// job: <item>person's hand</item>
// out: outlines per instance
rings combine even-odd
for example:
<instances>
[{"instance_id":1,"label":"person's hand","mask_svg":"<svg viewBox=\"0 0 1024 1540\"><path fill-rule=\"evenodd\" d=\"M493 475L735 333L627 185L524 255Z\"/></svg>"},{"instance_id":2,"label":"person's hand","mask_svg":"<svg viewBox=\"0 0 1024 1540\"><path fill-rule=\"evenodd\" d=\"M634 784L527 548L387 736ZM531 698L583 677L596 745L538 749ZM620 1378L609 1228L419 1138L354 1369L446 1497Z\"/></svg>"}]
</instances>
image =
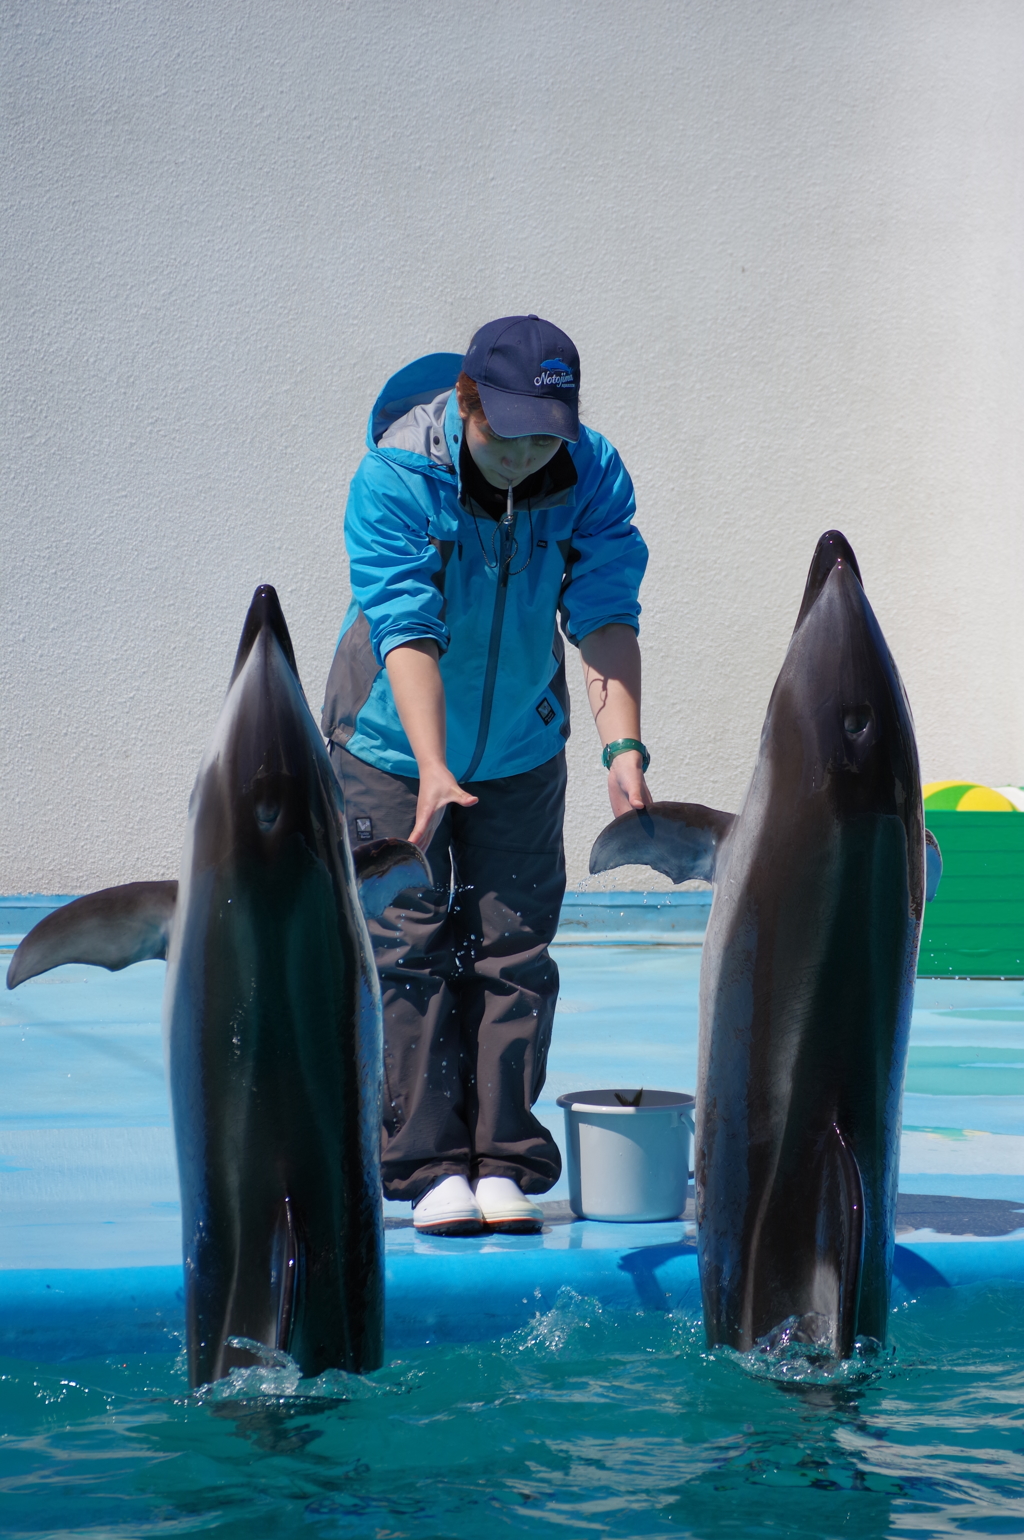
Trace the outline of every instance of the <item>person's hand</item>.
<instances>
[{"instance_id":1,"label":"person's hand","mask_svg":"<svg viewBox=\"0 0 1024 1540\"><path fill-rule=\"evenodd\" d=\"M611 807L615 818L631 810L640 810L653 805L653 800L647 787L642 769L642 759L639 751L631 750L615 755L608 773L608 791Z\"/></svg>"},{"instance_id":2,"label":"person's hand","mask_svg":"<svg viewBox=\"0 0 1024 1540\"><path fill-rule=\"evenodd\" d=\"M446 718L444 689L439 668L437 642L429 638L418 638L394 647L387 654L385 662L399 716L417 763L419 783L415 822L408 840L424 851L428 848L447 805L455 803L468 808L477 804L478 798L462 789L447 767L445 758Z\"/></svg>"},{"instance_id":3,"label":"person's hand","mask_svg":"<svg viewBox=\"0 0 1024 1540\"><path fill-rule=\"evenodd\" d=\"M415 824L408 838L423 851L427 850L447 805L456 803L464 807L477 805L478 798L461 788L446 765L440 764L421 768Z\"/></svg>"}]
</instances>

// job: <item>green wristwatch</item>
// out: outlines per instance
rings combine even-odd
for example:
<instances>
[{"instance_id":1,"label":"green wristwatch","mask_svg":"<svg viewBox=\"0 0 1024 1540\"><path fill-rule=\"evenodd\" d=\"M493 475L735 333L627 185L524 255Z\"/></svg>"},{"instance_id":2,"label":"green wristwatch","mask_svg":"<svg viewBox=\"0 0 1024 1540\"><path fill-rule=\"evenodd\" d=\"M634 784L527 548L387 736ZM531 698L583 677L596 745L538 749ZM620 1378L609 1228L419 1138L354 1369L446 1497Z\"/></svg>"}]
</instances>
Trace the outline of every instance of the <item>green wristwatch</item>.
<instances>
[{"instance_id":1,"label":"green wristwatch","mask_svg":"<svg viewBox=\"0 0 1024 1540\"><path fill-rule=\"evenodd\" d=\"M645 745L639 740L632 738L622 738L609 743L603 749L601 759L603 767L607 770L611 768L612 761L618 754L629 751L638 751L642 757L642 773L646 774L648 768L650 764L650 755Z\"/></svg>"}]
</instances>

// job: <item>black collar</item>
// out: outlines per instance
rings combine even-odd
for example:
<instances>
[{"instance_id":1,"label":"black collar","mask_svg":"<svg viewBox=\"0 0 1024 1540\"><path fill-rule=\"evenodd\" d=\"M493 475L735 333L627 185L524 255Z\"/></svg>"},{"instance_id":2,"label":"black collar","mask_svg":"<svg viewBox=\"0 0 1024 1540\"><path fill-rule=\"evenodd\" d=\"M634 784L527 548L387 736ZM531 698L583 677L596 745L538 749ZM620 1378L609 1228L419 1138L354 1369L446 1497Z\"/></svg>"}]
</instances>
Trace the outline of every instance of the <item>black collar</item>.
<instances>
[{"instance_id":1,"label":"black collar","mask_svg":"<svg viewBox=\"0 0 1024 1540\"><path fill-rule=\"evenodd\" d=\"M520 507L535 503L569 489L577 484L578 474L567 446L564 442L549 462L513 490L513 506ZM473 458L463 437L460 449L460 471L464 506L468 497L488 516L498 521L507 511L507 491L492 486L484 477Z\"/></svg>"}]
</instances>

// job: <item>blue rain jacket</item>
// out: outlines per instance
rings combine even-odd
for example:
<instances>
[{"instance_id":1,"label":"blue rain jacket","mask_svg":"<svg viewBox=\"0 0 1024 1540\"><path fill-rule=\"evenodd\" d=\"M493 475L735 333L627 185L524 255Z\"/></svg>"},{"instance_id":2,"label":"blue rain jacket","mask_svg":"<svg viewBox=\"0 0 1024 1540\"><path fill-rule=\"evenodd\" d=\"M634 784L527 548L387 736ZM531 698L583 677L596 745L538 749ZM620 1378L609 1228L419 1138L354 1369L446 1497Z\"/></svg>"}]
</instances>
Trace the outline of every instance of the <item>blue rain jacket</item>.
<instances>
[{"instance_id":1,"label":"blue rain jacket","mask_svg":"<svg viewBox=\"0 0 1024 1540\"><path fill-rule=\"evenodd\" d=\"M599 434L581 425L579 443L566 446L572 462L562 486L532 501L516 502L512 520L496 522L464 495L459 470L462 428L453 387L462 363L461 354L433 354L412 363L389 380L370 414L367 452L351 483L345 520L352 595L328 681L323 718L323 734L366 762L400 775L417 776L416 762L399 719L383 660L393 647L416 638L433 638L438 644L447 708L447 764L459 781L491 779L532 769L560 752L569 733L569 708L564 675L564 649L556 621L573 644L606 623L623 623L638 631L638 590L647 562L647 548L632 523L635 507L632 483L615 449Z\"/></svg>"}]
</instances>

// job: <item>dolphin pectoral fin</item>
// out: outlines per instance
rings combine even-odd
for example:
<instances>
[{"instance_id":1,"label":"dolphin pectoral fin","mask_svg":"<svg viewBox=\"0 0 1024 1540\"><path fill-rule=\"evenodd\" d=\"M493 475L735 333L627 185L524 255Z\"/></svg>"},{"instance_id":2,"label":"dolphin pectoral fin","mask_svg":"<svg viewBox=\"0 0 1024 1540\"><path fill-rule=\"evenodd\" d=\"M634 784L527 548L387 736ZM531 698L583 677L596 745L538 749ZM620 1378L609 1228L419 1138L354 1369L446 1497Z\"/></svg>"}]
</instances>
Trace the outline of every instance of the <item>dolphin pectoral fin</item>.
<instances>
[{"instance_id":1,"label":"dolphin pectoral fin","mask_svg":"<svg viewBox=\"0 0 1024 1540\"><path fill-rule=\"evenodd\" d=\"M116 971L138 961L166 957L167 940L176 902L178 885L176 881L127 884L83 896L47 915L24 937L14 953L7 974L7 988L12 989L24 981L68 962L92 964Z\"/></svg>"},{"instance_id":2,"label":"dolphin pectoral fin","mask_svg":"<svg viewBox=\"0 0 1024 1540\"><path fill-rule=\"evenodd\" d=\"M941 851L937 840L932 831L925 829L925 896L928 903L935 898L942 875L943 865Z\"/></svg>"},{"instance_id":3,"label":"dolphin pectoral fin","mask_svg":"<svg viewBox=\"0 0 1024 1540\"><path fill-rule=\"evenodd\" d=\"M592 848L589 869L592 874L631 864L647 865L667 875L677 884L690 879L714 880L718 848L734 822L734 815L696 804L665 801L642 811L631 811L618 817L601 832Z\"/></svg>"},{"instance_id":4,"label":"dolphin pectoral fin","mask_svg":"<svg viewBox=\"0 0 1024 1540\"><path fill-rule=\"evenodd\" d=\"M816 1239L819 1267L832 1275L835 1305L826 1312L833 1322L833 1350L837 1357L846 1358L851 1354L857 1329L864 1247L864 1198L862 1178L856 1157L834 1122L826 1136L821 1179Z\"/></svg>"},{"instance_id":5,"label":"dolphin pectoral fin","mask_svg":"<svg viewBox=\"0 0 1024 1540\"><path fill-rule=\"evenodd\" d=\"M378 917L405 889L430 887L433 879L428 862L420 850L407 841L395 838L385 838L357 846L352 852L362 909L368 917Z\"/></svg>"}]
</instances>

